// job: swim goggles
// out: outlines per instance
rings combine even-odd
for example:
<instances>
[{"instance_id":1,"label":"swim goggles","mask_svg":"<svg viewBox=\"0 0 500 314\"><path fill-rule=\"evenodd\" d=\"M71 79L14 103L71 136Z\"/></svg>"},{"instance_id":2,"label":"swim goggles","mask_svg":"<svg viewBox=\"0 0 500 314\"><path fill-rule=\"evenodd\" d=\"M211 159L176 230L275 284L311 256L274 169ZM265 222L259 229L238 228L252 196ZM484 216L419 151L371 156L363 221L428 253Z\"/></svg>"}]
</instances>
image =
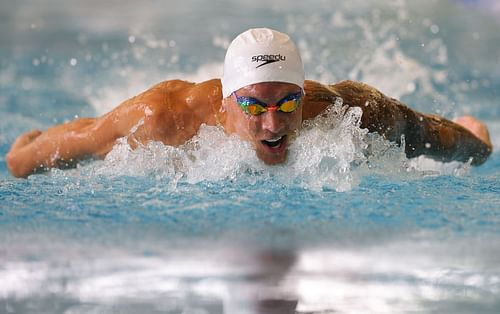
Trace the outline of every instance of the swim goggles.
<instances>
[{"instance_id":1,"label":"swim goggles","mask_svg":"<svg viewBox=\"0 0 500 314\"><path fill-rule=\"evenodd\" d=\"M290 94L279 100L273 107L257 99L251 97L241 96L237 96L235 91L233 94L234 95L238 104L246 114L248 114L256 116L268 111L279 111L287 113L290 113L296 110L300 104L303 94L302 92Z\"/></svg>"}]
</instances>

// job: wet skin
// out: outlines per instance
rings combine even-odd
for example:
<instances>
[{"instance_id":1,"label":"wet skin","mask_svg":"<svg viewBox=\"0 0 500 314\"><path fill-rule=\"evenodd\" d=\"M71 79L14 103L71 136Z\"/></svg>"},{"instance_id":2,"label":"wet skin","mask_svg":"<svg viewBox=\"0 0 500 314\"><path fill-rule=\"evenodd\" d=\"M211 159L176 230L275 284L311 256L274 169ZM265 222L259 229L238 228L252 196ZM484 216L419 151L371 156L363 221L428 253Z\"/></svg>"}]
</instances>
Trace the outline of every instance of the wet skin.
<instances>
[{"instance_id":1,"label":"wet skin","mask_svg":"<svg viewBox=\"0 0 500 314\"><path fill-rule=\"evenodd\" d=\"M256 116L245 113L237 103L235 96L230 96L223 100L222 110L226 115L226 122L224 126L226 132L236 134L242 139L250 142L255 149L257 156L267 164L276 164L284 162L286 158L289 144L300 127L302 120L302 104L295 111L288 113L276 110L268 111ZM276 104L280 100L287 96L301 91L300 87L294 84L273 82L271 83L262 83L250 85L240 89L235 93L239 96L243 96L255 98L271 106Z\"/></svg>"},{"instance_id":2,"label":"wet skin","mask_svg":"<svg viewBox=\"0 0 500 314\"><path fill-rule=\"evenodd\" d=\"M52 127L43 132L36 130L20 135L13 144L6 158L7 167L14 176L22 177L54 167L66 167L86 158L104 158L119 138L126 137L132 149L155 140L171 146L181 145L196 135L202 124L222 127L229 134L236 134L253 145L259 158L268 165L285 162L289 145L304 120L312 119L321 113L338 98L342 99L344 105L363 108L360 127L379 134L389 140L401 144L401 136L405 135L405 151L408 157L423 155L442 161L456 160L465 162L471 159L474 166L484 162L491 153L492 147L486 126L480 121L471 117L462 117L457 123L438 117L419 113L363 83L348 81L327 85L307 80L304 85L305 94L297 110L291 113L269 111L257 116L249 116L238 105L234 96L223 99L220 80L214 79L197 84L178 80L165 81L134 97L125 101L109 113L97 118L83 118ZM252 97L273 106L285 96L300 91L300 87L285 83L267 82L247 86L237 91L238 96Z\"/></svg>"}]
</instances>

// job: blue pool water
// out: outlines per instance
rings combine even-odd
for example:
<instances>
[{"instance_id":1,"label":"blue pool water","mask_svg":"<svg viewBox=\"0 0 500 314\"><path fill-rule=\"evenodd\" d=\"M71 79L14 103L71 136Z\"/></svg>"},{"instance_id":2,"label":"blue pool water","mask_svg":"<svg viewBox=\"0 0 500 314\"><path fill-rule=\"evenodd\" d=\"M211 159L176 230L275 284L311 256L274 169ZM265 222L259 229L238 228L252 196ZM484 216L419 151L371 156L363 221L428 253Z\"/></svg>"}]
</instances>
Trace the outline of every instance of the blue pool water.
<instances>
[{"instance_id":1,"label":"blue pool water","mask_svg":"<svg viewBox=\"0 0 500 314\"><path fill-rule=\"evenodd\" d=\"M21 0L0 2L0 313L500 313L500 154L500 112L498 103L500 86L500 7L493 1L347 1L196 1L86 1L78 2ZM470 113L487 122L496 151L484 165L476 168L460 163L441 164L424 159L407 160L398 148L356 127L352 121L360 112L344 112L338 103L326 119L313 121L314 127L306 127L293 145L288 164L278 167L265 167L256 158L247 144L214 128L204 127L193 141L178 149L154 143L134 151L119 142L104 161L85 162L75 169L16 179L7 172L4 157L16 136L33 128L43 129L82 116L95 116L105 113L125 99L164 79L179 78L197 81L219 76L227 43L242 30L263 25L291 33L302 52L308 78L330 83L346 78L364 81L420 111L452 117ZM367 158L362 152L369 142L375 154Z\"/></svg>"}]
</instances>

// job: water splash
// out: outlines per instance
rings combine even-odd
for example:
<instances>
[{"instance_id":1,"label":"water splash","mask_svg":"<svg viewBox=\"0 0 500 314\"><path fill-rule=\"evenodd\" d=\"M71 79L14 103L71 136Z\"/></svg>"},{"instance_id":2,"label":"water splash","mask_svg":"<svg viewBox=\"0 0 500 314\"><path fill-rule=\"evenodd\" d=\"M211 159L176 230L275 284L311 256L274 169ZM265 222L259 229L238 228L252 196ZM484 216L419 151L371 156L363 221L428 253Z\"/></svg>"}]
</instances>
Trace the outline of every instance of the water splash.
<instances>
[{"instance_id":1,"label":"water splash","mask_svg":"<svg viewBox=\"0 0 500 314\"><path fill-rule=\"evenodd\" d=\"M339 97L335 103L326 110L325 114L309 122L304 122L304 129L301 135L291 147L290 159L287 165L280 168L281 177L288 179L291 173L295 180L300 179L305 187L318 190L324 187L332 188L338 191L347 191L357 184L358 178L352 170L354 165L363 163L367 159L364 154L367 144L364 140L367 131L359 128L362 112L360 108L349 108L343 105L342 101Z\"/></svg>"},{"instance_id":2,"label":"water splash","mask_svg":"<svg viewBox=\"0 0 500 314\"><path fill-rule=\"evenodd\" d=\"M400 180L422 178L423 176L444 174L461 175L467 172L471 165L459 163L444 164L421 159L410 162L405 156L404 149L376 134L371 134L365 129L360 128L362 110L356 107L348 108L339 97L321 116L309 121L305 121L299 135L290 145L288 160L284 165L268 166L258 159L250 143L241 140L235 135L227 135L222 128L202 125L198 134L185 144L178 147L168 146L158 142L150 142L134 150L129 146L127 137L121 138L104 160L84 165L75 171L77 175L94 176L154 176L159 179L167 179L174 189L179 181L190 183L244 180L253 185L258 181L271 179L285 185L296 184L306 189L318 191L329 189L337 191L349 191L359 185L363 176L375 174ZM53 175L62 175L62 172L53 171Z\"/></svg>"}]
</instances>

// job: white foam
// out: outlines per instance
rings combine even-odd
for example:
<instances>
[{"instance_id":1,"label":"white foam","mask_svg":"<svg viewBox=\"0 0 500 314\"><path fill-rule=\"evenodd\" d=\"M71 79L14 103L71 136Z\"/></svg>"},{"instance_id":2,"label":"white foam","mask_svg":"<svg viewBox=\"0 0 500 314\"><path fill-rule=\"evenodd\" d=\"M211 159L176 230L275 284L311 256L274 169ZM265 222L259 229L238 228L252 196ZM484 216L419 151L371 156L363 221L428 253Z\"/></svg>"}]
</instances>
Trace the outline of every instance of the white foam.
<instances>
[{"instance_id":1,"label":"white foam","mask_svg":"<svg viewBox=\"0 0 500 314\"><path fill-rule=\"evenodd\" d=\"M378 45L374 51L360 59L358 63L354 65L349 75L349 79L359 80L374 86L386 94L398 99L406 95L409 95L415 92L418 85L421 90L420 93L424 95L430 95L438 102L444 104L451 103L444 96L436 91L432 82L446 83L447 72L440 70L436 70L428 67L407 55L402 51L396 38L390 38ZM447 64L447 54L446 47L441 41L433 40L427 49L432 51L429 54L435 55L435 63L442 64Z\"/></svg>"},{"instance_id":2,"label":"white foam","mask_svg":"<svg viewBox=\"0 0 500 314\"><path fill-rule=\"evenodd\" d=\"M291 143L287 163L276 166L268 166L258 159L250 143L240 140L236 135L226 135L222 128L202 125L197 135L185 144L178 147L166 146L159 142L151 142L132 151L127 142L127 138L120 139L104 161L90 164L77 170L94 175L103 175L156 176L170 179L174 188L179 179L192 184L205 181L214 182L224 180L244 179L254 183L255 178L276 180L283 184L297 184L311 190L332 189L339 191L347 191L357 186L364 175L376 174L402 180L421 178L422 176L444 174L461 175L467 172L469 168L461 163L446 164L422 160L410 161L405 157L403 148L387 141L377 134L369 134L367 130L359 128L362 112L360 108L347 108L339 98L336 103L331 105L325 114L305 123L296 139Z\"/></svg>"}]
</instances>

